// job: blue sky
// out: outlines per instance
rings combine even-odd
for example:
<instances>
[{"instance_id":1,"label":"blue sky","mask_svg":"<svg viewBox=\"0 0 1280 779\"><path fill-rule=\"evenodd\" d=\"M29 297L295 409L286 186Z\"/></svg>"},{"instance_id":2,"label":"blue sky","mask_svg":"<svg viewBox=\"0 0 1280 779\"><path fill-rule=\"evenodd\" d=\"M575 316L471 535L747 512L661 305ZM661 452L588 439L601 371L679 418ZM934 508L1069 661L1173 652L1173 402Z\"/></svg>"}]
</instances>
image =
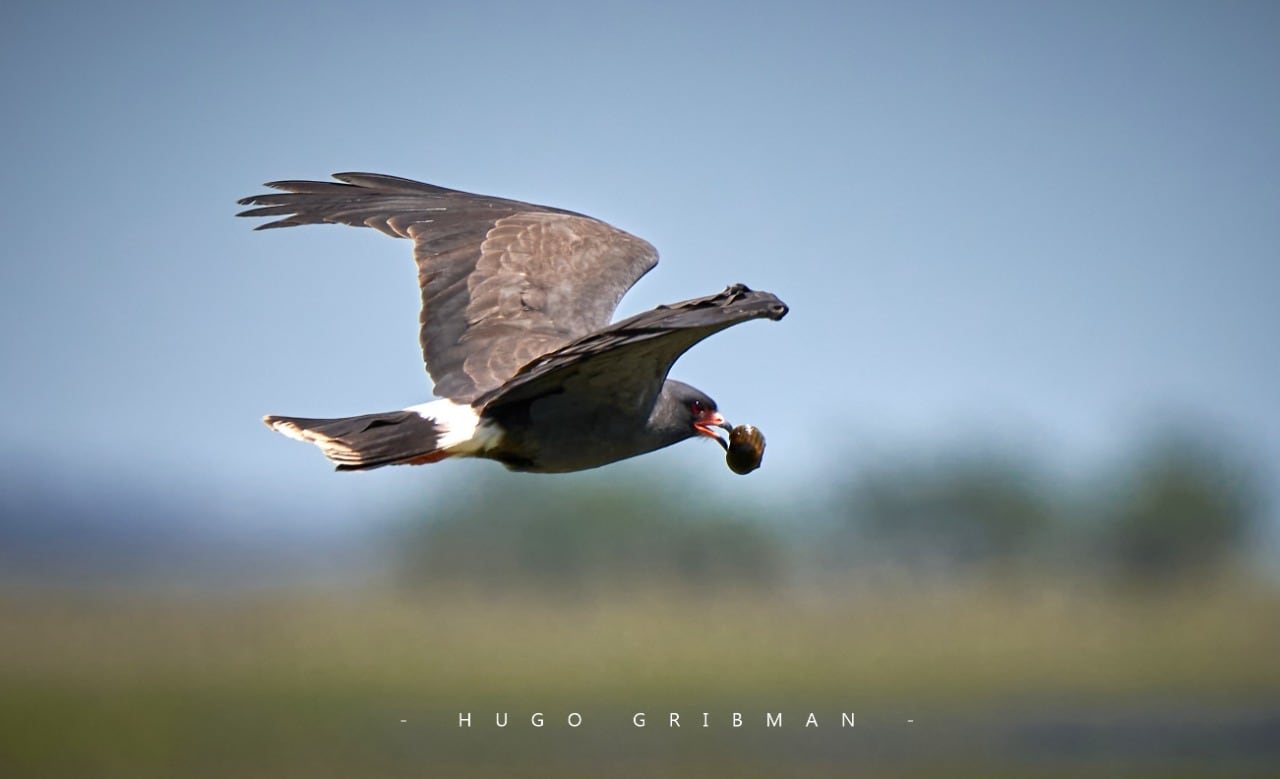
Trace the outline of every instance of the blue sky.
<instances>
[{"instance_id":1,"label":"blue sky","mask_svg":"<svg viewBox=\"0 0 1280 779\"><path fill-rule=\"evenodd\" d=\"M338 416L407 406L430 395L416 344L417 296L408 245L370 231L322 227L253 233L234 201L266 181L361 169L584 211L654 242L663 263L630 293L619 314L706 294L735 281L776 292L793 307L783 324L751 323L703 343L672 373L708 391L734 421L757 423L770 436L766 467L746 480L725 471L715 446L689 443L647 459L690 480L762 498L828 488L843 463L888 445L930 446L975 437L1033 448L1072 470L1119 456L1146 427L1185 418L1253 454L1280 478L1280 8L1275 3L9 3L2 26L4 463L28 462L68 485L137 481L246 512L256 521L353 523L371 511L497 468L487 462L335 475L317 452L273 435L258 421L262 413ZM617 466L593 478L647 474L645 462Z\"/></svg>"}]
</instances>

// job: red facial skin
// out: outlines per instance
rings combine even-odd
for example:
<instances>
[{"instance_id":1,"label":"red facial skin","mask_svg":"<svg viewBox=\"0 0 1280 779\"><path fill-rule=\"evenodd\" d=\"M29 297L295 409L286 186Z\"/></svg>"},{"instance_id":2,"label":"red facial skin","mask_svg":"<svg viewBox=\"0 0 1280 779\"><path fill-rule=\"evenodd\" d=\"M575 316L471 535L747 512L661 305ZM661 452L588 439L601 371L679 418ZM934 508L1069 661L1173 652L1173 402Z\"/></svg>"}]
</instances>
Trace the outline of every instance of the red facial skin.
<instances>
[{"instance_id":1,"label":"red facial skin","mask_svg":"<svg viewBox=\"0 0 1280 779\"><path fill-rule=\"evenodd\" d=\"M715 428L721 428L732 431L732 427L717 410L702 410L699 404L694 410L696 414L693 425L694 430L699 434L711 438L721 445L721 447L727 450L728 446L727 440L721 436Z\"/></svg>"}]
</instances>

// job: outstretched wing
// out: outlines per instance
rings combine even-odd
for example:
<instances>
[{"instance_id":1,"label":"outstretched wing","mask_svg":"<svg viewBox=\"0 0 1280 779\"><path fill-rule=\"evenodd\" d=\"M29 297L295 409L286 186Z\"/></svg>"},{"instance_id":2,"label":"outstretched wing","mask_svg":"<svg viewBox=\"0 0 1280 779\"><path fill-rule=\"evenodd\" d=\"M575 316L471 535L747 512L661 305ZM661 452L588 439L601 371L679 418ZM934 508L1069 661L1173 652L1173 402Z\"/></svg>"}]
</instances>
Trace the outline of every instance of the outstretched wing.
<instances>
[{"instance_id":1,"label":"outstretched wing","mask_svg":"<svg viewBox=\"0 0 1280 779\"><path fill-rule=\"evenodd\" d=\"M397 177L362 173L333 174L339 182L283 181L265 185L283 192L243 198L239 204L258 206L237 215L280 218L256 229L327 223L372 227L390 236L413 239L422 298L420 342L436 395L467 403L501 386L529 361L607 326L622 295L657 263L657 252L649 243L598 220L566 210L462 192Z\"/></svg>"},{"instance_id":2,"label":"outstretched wing","mask_svg":"<svg viewBox=\"0 0 1280 779\"><path fill-rule=\"evenodd\" d=\"M524 367L505 385L480 397L476 403L497 414L502 407L561 392L571 392L578 396L593 396L627 409L651 407L673 363L693 345L719 331L748 320L760 318L779 320L789 311L786 305L772 293L754 291L741 284L730 286L721 293L653 309L576 340Z\"/></svg>"}]
</instances>

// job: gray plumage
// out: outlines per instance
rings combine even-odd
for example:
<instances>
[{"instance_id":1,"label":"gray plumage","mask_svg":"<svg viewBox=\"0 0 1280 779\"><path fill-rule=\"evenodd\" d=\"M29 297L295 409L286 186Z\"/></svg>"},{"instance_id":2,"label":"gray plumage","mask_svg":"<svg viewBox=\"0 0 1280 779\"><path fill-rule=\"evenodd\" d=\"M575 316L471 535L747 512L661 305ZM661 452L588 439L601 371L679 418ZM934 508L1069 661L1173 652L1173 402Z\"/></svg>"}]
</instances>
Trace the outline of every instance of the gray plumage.
<instances>
[{"instance_id":1,"label":"gray plumage","mask_svg":"<svg viewBox=\"0 0 1280 779\"><path fill-rule=\"evenodd\" d=\"M255 229L326 223L372 227L390 236L413 239L422 299L420 342L436 395L465 403L500 385L526 363L570 341L607 326L620 299L634 283L657 264L657 252L649 243L600 221L565 210L462 192L391 176L344 172L333 177L344 183L284 181L265 185L286 192L244 198L239 204L260 206L238 216L286 216Z\"/></svg>"},{"instance_id":2,"label":"gray plumage","mask_svg":"<svg viewBox=\"0 0 1280 779\"><path fill-rule=\"evenodd\" d=\"M436 451L442 432L439 425L411 411L403 410L334 419L322 419L276 416L269 416L264 419L273 428L288 432L292 436L318 445L339 470L366 470L430 455Z\"/></svg>"},{"instance_id":3,"label":"gray plumage","mask_svg":"<svg viewBox=\"0 0 1280 779\"><path fill-rule=\"evenodd\" d=\"M339 182L282 181L266 185L283 192L249 197L239 203L255 206L239 216L280 217L257 229L326 223L373 227L388 235L412 239L422 298L420 344L437 396L474 408L479 432L464 445L446 444L447 424L428 418L427 430L410 417L397 417L407 426L402 435L386 429L390 413L328 421L268 416L267 423L287 435L316 443L334 460L326 431L341 431L339 450L357 453L337 462L341 468L369 468L391 463L428 462L454 455L490 457L518 470L561 472L593 467L660 448L701 433L713 417L724 423L711 399L693 387L665 379L673 362L695 343L724 328L755 318L781 319L788 309L776 296L735 285L718 294L658 308L610 325L613 312L624 293L657 263L657 252L649 243L598 220L566 210L467 193L395 177L361 173L334 175ZM493 425L502 435L480 440ZM382 421L365 429L366 417Z\"/></svg>"}]
</instances>

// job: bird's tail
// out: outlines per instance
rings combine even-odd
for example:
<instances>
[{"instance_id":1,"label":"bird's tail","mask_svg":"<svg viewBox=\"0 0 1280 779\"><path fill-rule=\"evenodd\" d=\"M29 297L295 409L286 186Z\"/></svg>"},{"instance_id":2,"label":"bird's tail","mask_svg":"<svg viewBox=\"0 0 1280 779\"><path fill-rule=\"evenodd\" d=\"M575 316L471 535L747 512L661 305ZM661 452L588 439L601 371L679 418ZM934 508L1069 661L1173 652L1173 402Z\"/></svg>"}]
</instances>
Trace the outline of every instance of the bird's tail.
<instances>
[{"instance_id":1,"label":"bird's tail","mask_svg":"<svg viewBox=\"0 0 1280 779\"><path fill-rule=\"evenodd\" d=\"M337 470L365 470L393 464L422 464L437 461L451 455L444 448L449 430L442 421L412 409L332 419L324 419L266 416L262 420L274 430L289 437L317 445L328 459L337 464Z\"/></svg>"}]
</instances>

